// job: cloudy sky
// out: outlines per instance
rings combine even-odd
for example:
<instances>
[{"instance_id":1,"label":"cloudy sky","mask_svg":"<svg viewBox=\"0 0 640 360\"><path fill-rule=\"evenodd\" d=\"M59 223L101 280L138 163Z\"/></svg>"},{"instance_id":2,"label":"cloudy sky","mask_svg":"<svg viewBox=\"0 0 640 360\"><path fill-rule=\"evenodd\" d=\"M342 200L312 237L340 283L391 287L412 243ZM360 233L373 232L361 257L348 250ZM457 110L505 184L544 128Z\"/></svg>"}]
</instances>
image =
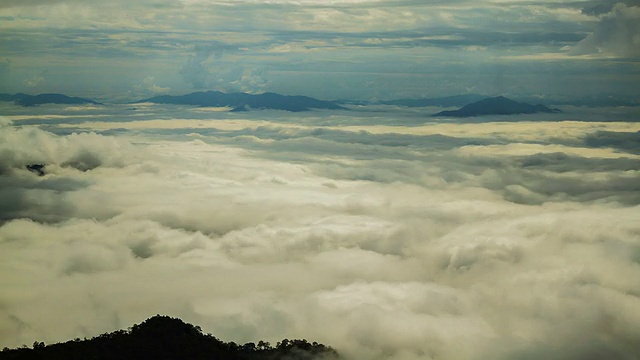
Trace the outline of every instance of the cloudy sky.
<instances>
[{"instance_id":1,"label":"cloudy sky","mask_svg":"<svg viewBox=\"0 0 640 360\"><path fill-rule=\"evenodd\" d=\"M640 5L638 1L297 0L140 0L0 0L0 92L57 92L103 100L105 105L42 105L28 108L0 101L0 348L88 337L124 328L159 313L179 317L226 341L240 342L302 338L334 346L346 360L423 360L640 359L640 107L559 106L561 113L512 116L489 116L458 120L430 116L444 108L410 108L382 105L293 113L271 110L234 113L215 108L143 103L133 106L121 102L157 94L212 90L301 94L320 98L385 99L476 93L551 98L636 97L640 80ZM41 163L43 174L27 167Z\"/></svg>"},{"instance_id":2,"label":"cloudy sky","mask_svg":"<svg viewBox=\"0 0 640 360\"><path fill-rule=\"evenodd\" d=\"M640 9L638 1L497 0L483 1L350 0L340 1L318 0L141 0L137 1L57 0L3 0L0 5L0 92L59 92L114 101L148 96L161 93L180 93L208 89L254 92L272 91L287 94L300 94L324 98L383 99L477 93L488 95L507 94L546 96L636 96L640 77Z\"/></svg>"}]
</instances>

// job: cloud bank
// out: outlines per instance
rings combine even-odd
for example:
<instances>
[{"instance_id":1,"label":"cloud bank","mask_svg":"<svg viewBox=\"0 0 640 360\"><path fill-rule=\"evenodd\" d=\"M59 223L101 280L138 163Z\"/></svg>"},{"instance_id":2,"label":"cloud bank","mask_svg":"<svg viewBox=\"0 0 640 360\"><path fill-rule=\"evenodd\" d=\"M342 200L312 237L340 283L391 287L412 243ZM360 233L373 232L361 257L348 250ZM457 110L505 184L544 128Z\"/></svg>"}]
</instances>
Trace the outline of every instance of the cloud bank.
<instances>
[{"instance_id":1,"label":"cloud bank","mask_svg":"<svg viewBox=\"0 0 640 360\"><path fill-rule=\"evenodd\" d=\"M630 143L637 139L638 123L566 122L547 123L425 124L418 126L387 126L389 119L376 113L349 114L351 128L342 117L313 112L306 118L276 112L243 119L183 119L202 113L180 110L184 117L150 122L109 122L110 129L98 126L102 112L115 111L110 117L137 119L136 110L155 120L167 114L163 106L134 110L86 110L88 122L78 123L77 110L63 110L57 126L47 108L38 109L43 128L24 125L34 118L18 114L3 122L0 145L3 161L0 176L0 280L4 285L0 298L0 347L89 336L124 327L157 313L178 316L227 341L239 342L304 337L334 346L346 359L533 359L636 358L640 353L637 339L640 334L640 228L638 224L640 157ZM45 164L43 177L25 168L28 164ZM70 132L66 126L83 126L99 132ZM164 122L173 127L169 130L149 127ZM240 124L240 128L229 127L224 121Z\"/></svg>"}]
</instances>

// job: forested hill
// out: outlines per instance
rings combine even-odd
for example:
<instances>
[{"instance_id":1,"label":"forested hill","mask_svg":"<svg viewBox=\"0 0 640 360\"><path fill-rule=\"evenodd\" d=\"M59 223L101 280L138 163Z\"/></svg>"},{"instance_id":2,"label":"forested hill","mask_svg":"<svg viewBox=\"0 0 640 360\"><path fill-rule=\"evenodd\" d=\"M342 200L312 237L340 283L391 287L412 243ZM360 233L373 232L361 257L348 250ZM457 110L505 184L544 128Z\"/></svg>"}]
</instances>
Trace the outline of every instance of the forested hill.
<instances>
[{"instance_id":1,"label":"forested hill","mask_svg":"<svg viewBox=\"0 0 640 360\"><path fill-rule=\"evenodd\" d=\"M311 343L305 340L283 340L274 347L263 341L241 345L231 342L223 342L209 334L204 334L199 327L184 322L180 319L157 315L129 329L106 333L90 339L80 340L80 339L49 345L36 341L31 349L25 346L17 349L3 349L0 353L0 360L55 359L130 360L165 360L184 359L197 360L202 359L251 360L303 359L307 360L320 359L338 359L338 353L331 348L315 342Z\"/></svg>"}]
</instances>

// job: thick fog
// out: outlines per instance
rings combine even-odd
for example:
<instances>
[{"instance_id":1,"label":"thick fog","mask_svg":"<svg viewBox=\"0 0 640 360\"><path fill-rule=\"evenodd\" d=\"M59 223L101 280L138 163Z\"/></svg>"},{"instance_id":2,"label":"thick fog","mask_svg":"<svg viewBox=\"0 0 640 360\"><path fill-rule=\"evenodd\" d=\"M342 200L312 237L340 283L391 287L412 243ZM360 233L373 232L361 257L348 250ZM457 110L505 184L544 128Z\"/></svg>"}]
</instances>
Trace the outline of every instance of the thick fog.
<instances>
[{"instance_id":1,"label":"thick fog","mask_svg":"<svg viewBox=\"0 0 640 360\"><path fill-rule=\"evenodd\" d=\"M0 347L89 337L132 325L158 313L179 317L228 342L304 338L330 345L348 359L633 359L640 355L640 123L615 121L538 121L534 118L499 117L471 123L456 123L407 111L310 112L304 115L265 111L238 115L212 110L142 105L137 108L46 106L28 110L6 107L0 130ZM41 163L43 175L26 166Z\"/></svg>"}]
</instances>

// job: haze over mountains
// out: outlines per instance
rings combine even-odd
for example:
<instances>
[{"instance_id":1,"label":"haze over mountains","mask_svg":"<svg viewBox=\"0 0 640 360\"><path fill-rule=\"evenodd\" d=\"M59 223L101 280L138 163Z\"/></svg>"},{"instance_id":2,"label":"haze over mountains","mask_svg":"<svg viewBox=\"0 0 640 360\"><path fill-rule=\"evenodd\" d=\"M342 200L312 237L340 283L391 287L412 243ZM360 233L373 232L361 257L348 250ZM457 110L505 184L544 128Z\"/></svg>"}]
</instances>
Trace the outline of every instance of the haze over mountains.
<instances>
[{"instance_id":1,"label":"haze over mountains","mask_svg":"<svg viewBox=\"0 0 640 360\"><path fill-rule=\"evenodd\" d=\"M411 107L422 107L433 106L446 107L461 106L487 98L486 96L475 94L467 94L463 95L458 95L434 98L411 98L403 99L385 100L377 102L375 104L387 105L391 105Z\"/></svg>"},{"instance_id":2,"label":"haze over mountains","mask_svg":"<svg viewBox=\"0 0 640 360\"><path fill-rule=\"evenodd\" d=\"M77 97L70 97L66 95L54 93L47 93L36 95L30 95L22 93L16 94L0 94L0 101L13 101L15 104L27 107L44 104L101 104L99 103L88 99Z\"/></svg>"},{"instance_id":3,"label":"haze over mountains","mask_svg":"<svg viewBox=\"0 0 640 360\"><path fill-rule=\"evenodd\" d=\"M415 108L438 107L460 107L459 109L442 111L432 115L438 117L470 117L488 115L506 115L548 113L557 113L561 111L542 104L539 98L528 98L527 102L523 101L516 101L503 96L492 97L476 94L470 94L431 98L413 98L373 101L356 101L345 99L328 101L300 95L284 95L270 92L258 94L240 93L226 93L218 91L205 91L179 95L161 95L131 102L131 104L148 103L184 105L203 107L218 107L229 108L229 112L241 112L255 110L279 110L291 112L300 112L314 110L349 110L352 105L360 106L379 105ZM63 94L49 93L35 95L19 94L0 94L0 101L12 102L18 105L26 107L47 104L81 104L103 105L93 100L80 97L71 97ZM571 101L558 101L558 104L581 106L638 106L634 101L604 97ZM555 103L547 99L546 104Z\"/></svg>"},{"instance_id":4,"label":"haze over mountains","mask_svg":"<svg viewBox=\"0 0 640 360\"><path fill-rule=\"evenodd\" d=\"M307 111L311 109L325 109L338 110L344 108L334 102L320 100L305 96L294 96L282 95L274 93L265 93L256 95L244 93L225 93L217 91L208 91L204 92L197 92L179 96L163 95L141 100L135 103L151 102L165 104L176 104L218 107L232 107L234 111L247 111L251 109L272 109L289 111L294 112Z\"/></svg>"}]
</instances>

